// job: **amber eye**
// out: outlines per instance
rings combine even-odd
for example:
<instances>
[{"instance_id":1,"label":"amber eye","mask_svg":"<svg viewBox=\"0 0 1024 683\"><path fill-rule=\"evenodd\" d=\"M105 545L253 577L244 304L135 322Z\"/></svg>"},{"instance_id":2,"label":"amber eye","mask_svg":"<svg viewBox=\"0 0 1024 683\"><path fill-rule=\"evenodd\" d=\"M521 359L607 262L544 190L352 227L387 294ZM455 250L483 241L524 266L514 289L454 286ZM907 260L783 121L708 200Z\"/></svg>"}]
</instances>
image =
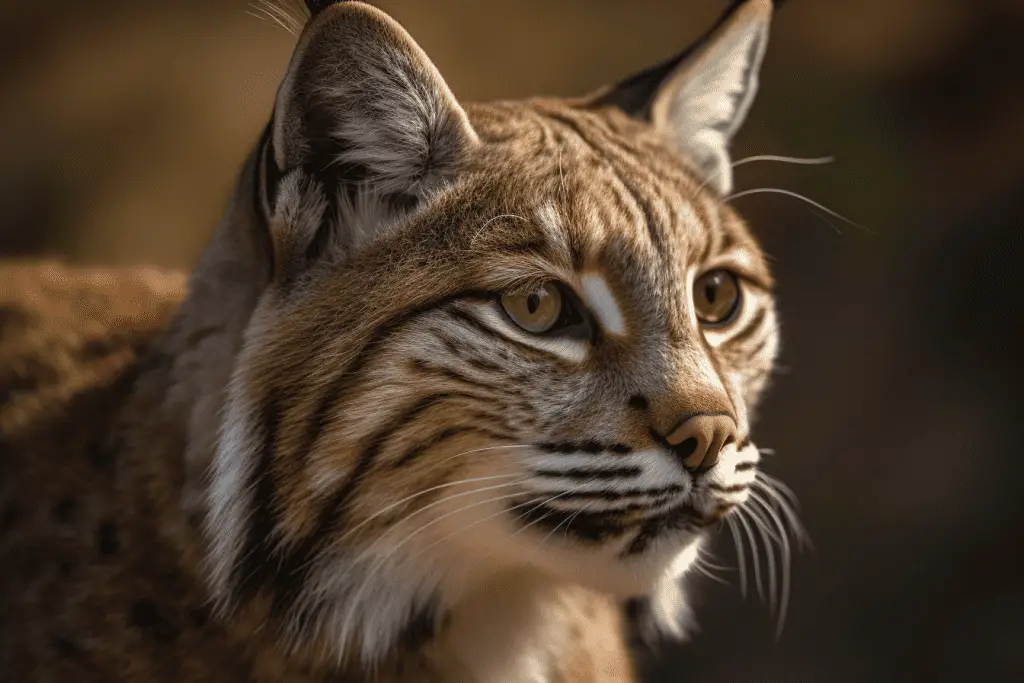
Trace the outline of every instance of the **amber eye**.
<instances>
[{"instance_id":1,"label":"amber eye","mask_svg":"<svg viewBox=\"0 0 1024 683\"><path fill-rule=\"evenodd\" d=\"M694 284L693 295L696 313L699 320L705 325L721 325L732 321L740 309L741 301L741 287L735 275L727 270L718 269L707 272L697 279Z\"/></svg>"},{"instance_id":2,"label":"amber eye","mask_svg":"<svg viewBox=\"0 0 1024 683\"><path fill-rule=\"evenodd\" d=\"M542 284L531 292L519 294L502 294L501 303L505 311L514 322L524 329L532 333L538 334L551 331L562 318L564 297L557 287L552 284Z\"/></svg>"}]
</instances>

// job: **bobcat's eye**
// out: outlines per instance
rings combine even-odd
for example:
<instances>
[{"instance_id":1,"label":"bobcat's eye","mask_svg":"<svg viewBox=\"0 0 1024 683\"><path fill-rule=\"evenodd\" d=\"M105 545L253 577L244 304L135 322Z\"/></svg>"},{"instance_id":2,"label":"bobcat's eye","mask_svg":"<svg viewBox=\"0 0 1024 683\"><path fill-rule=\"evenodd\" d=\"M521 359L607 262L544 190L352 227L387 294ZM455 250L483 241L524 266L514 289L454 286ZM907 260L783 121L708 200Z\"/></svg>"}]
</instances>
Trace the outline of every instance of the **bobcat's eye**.
<instances>
[{"instance_id":1,"label":"bobcat's eye","mask_svg":"<svg viewBox=\"0 0 1024 683\"><path fill-rule=\"evenodd\" d=\"M567 299L556 285L546 282L527 294L502 294L501 304L507 314L514 322L525 330L535 334L539 334L551 331L557 326L566 322Z\"/></svg>"},{"instance_id":2,"label":"bobcat's eye","mask_svg":"<svg viewBox=\"0 0 1024 683\"><path fill-rule=\"evenodd\" d=\"M718 326L727 324L733 321L740 309L742 296L741 288L736 276L732 272L722 269L710 270L698 278L694 283L693 294L696 313L701 323L712 326Z\"/></svg>"}]
</instances>

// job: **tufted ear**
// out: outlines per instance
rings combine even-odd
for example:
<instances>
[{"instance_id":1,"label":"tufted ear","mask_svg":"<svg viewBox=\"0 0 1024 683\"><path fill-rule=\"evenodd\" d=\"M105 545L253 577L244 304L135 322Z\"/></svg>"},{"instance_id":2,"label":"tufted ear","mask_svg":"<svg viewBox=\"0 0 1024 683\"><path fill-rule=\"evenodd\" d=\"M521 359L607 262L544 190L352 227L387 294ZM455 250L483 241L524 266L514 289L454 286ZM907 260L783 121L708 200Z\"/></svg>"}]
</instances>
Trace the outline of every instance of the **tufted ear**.
<instances>
[{"instance_id":1,"label":"tufted ear","mask_svg":"<svg viewBox=\"0 0 1024 683\"><path fill-rule=\"evenodd\" d=\"M772 7L772 0L737 0L713 28L694 45L678 55L599 92L590 98L590 105L614 105L633 116L647 121L676 140L682 150L704 172L709 185L722 194L729 194L732 184L732 170L728 149L731 139L743 122L756 94L759 71L767 43Z\"/></svg>"},{"instance_id":2,"label":"tufted ear","mask_svg":"<svg viewBox=\"0 0 1024 683\"><path fill-rule=\"evenodd\" d=\"M454 174L477 139L465 113L428 57L399 24L381 11L360 2L309 2L312 16L299 41L279 91L261 162L263 207L269 219L274 246L275 274L292 272L326 249L348 250L369 239Z\"/></svg>"}]
</instances>

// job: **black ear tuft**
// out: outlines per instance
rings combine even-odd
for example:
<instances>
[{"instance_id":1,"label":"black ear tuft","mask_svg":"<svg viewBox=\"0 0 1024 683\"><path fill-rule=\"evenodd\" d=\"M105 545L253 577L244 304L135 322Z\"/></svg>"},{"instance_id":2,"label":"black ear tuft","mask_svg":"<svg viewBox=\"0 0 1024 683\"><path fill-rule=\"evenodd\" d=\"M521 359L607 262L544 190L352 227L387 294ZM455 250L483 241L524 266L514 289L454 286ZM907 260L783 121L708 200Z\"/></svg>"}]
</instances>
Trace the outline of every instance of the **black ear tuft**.
<instances>
[{"instance_id":1,"label":"black ear tuft","mask_svg":"<svg viewBox=\"0 0 1024 683\"><path fill-rule=\"evenodd\" d=\"M306 0L306 4L310 12L312 17L314 17L329 6L342 0Z\"/></svg>"}]
</instances>

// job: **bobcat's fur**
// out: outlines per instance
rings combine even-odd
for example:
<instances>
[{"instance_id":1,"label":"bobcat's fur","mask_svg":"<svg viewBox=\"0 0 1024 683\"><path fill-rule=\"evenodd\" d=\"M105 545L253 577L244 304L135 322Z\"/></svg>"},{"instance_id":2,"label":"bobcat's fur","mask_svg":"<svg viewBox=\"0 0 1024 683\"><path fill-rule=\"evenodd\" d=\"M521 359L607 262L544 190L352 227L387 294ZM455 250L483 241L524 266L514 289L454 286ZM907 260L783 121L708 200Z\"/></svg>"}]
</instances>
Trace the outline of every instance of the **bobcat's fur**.
<instances>
[{"instance_id":1,"label":"bobcat's fur","mask_svg":"<svg viewBox=\"0 0 1024 683\"><path fill-rule=\"evenodd\" d=\"M727 146L754 97L771 7L767 0L738 3L697 48L587 98L459 105L423 52L392 19L361 2L315 3L276 102L273 120L246 163L229 211L190 279L150 270L95 270L12 264L0 269L0 598L0 681L352 681L605 682L634 680L622 604L642 604L641 625L679 636L687 625L678 579L696 559L705 528L746 501L760 455L749 437L752 414L778 349L771 278L757 243L724 198L732 184ZM735 272L743 301L732 318L715 325L699 319L693 284L701 273ZM562 292L564 326L530 334L501 302L545 288ZM718 420L706 443L672 437L702 415Z\"/></svg>"}]
</instances>

